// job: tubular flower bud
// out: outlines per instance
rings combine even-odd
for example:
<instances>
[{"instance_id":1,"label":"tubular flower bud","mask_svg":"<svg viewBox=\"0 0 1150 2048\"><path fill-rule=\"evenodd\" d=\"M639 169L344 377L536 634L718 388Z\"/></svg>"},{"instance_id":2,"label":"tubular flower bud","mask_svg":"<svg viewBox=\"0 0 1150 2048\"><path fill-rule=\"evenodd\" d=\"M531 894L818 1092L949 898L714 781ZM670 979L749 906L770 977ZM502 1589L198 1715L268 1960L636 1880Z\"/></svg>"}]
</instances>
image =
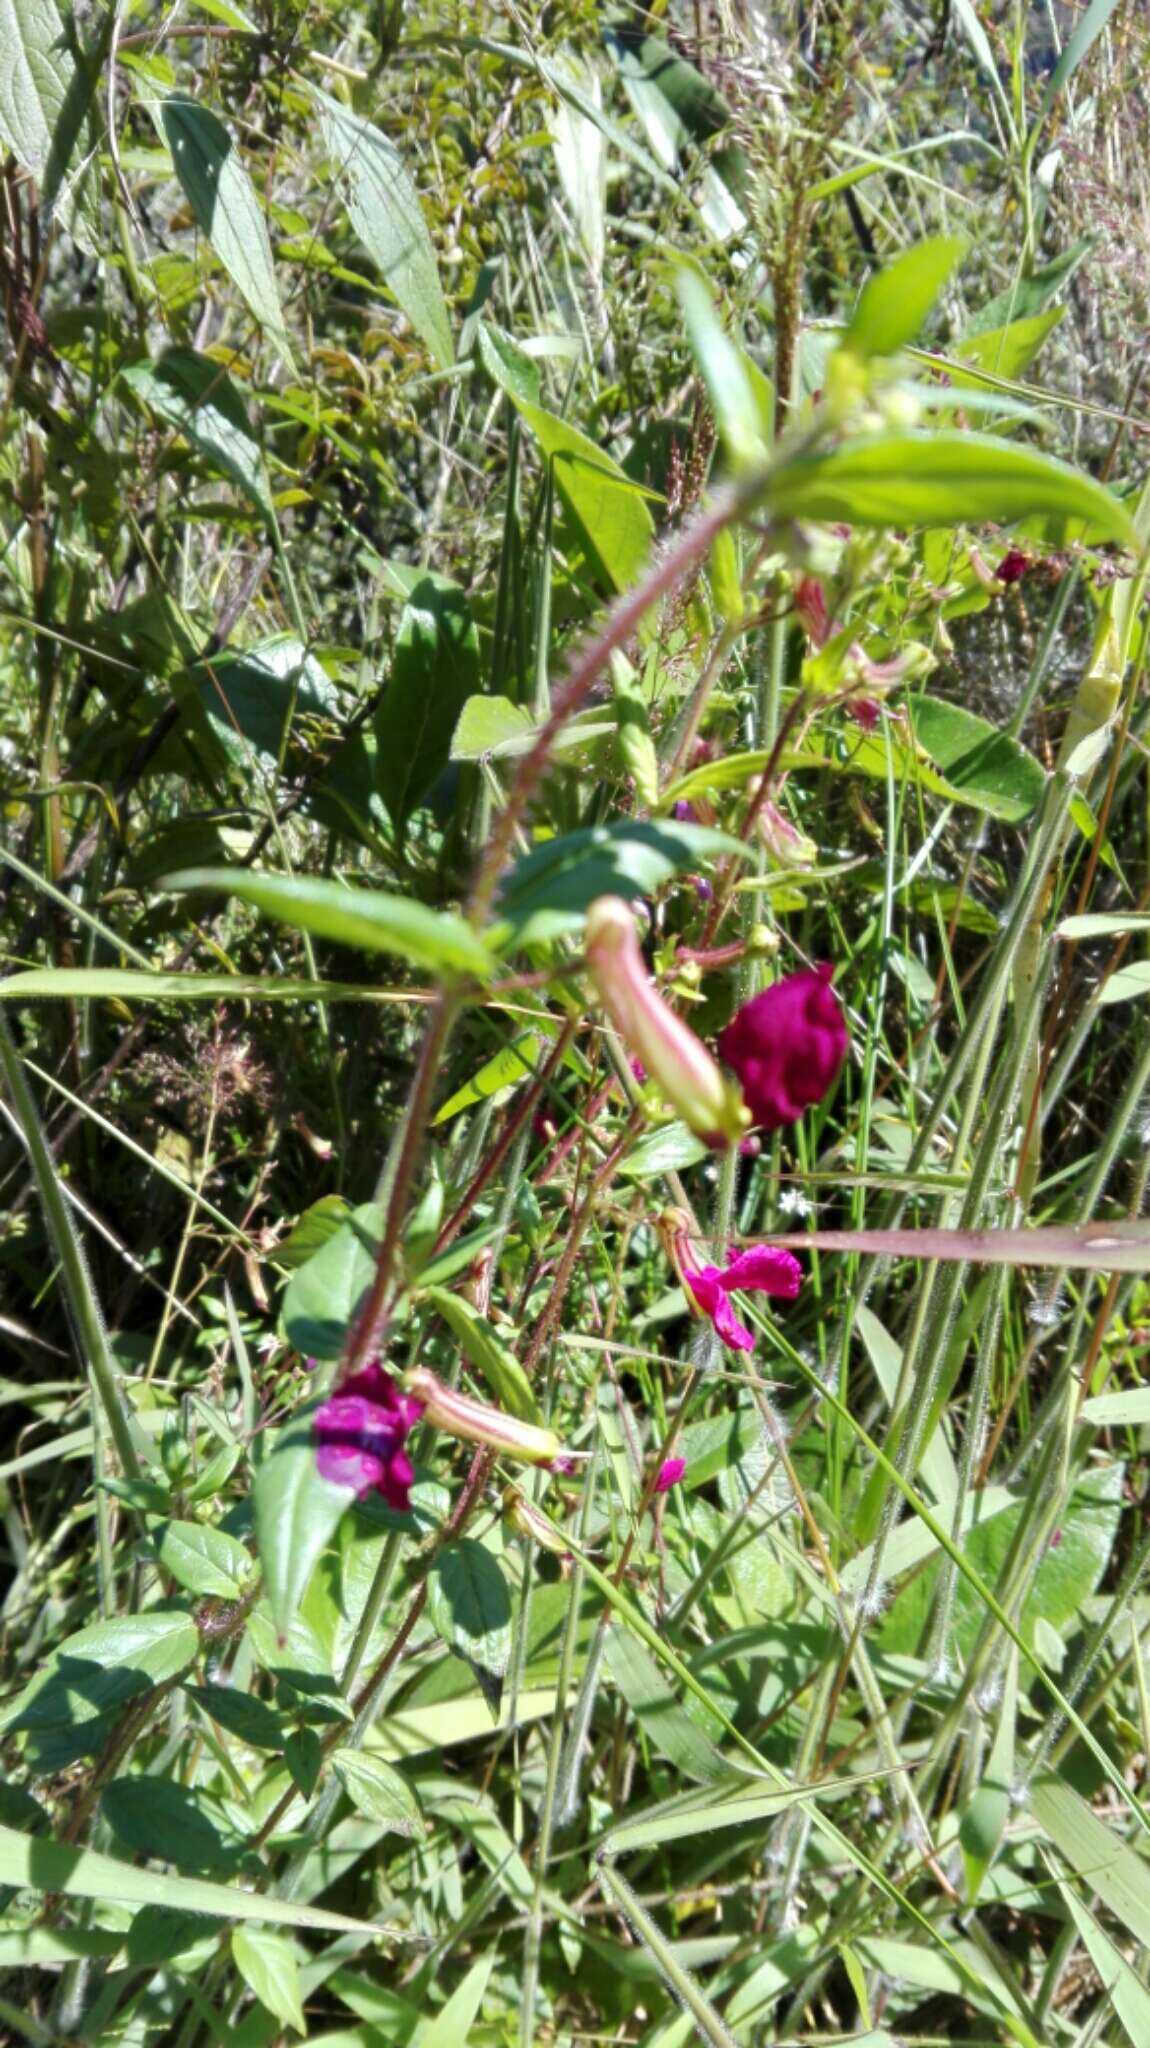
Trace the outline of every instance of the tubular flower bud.
<instances>
[{"instance_id":1,"label":"tubular flower bud","mask_svg":"<svg viewBox=\"0 0 1150 2048\"><path fill-rule=\"evenodd\" d=\"M443 1384L432 1371L418 1366L405 1376L404 1384L411 1396L421 1404L426 1421L446 1433L462 1439L486 1445L526 1462L548 1464L561 1453L561 1441L553 1431L510 1415Z\"/></svg>"},{"instance_id":2,"label":"tubular flower bud","mask_svg":"<svg viewBox=\"0 0 1150 2048\"><path fill-rule=\"evenodd\" d=\"M763 804L758 817L758 831L767 851L775 862L782 868L810 868L818 858L818 847L814 841L799 831L771 800Z\"/></svg>"},{"instance_id":3,"label":"tubular flower bud","mask_svg":"<svg viewBox=\"0 0 1150 2048\"><path fill-rule=\"evenodd\" d=\"M531 1501L516 1488L509 1488L504 1496L505 1516L508 1526L518 1534L531 1539L542 1548L560 1556L570 1555L568 1543Z\"/></svg>"},{"instance_id":4,"label":"tubular flower bud","mask_svg":"<svg viewBox=\"0 0 1150 2048\"><path fill-rule=\"evenodd\" d=\"M686 1470L686 1460L682 1457L671 1457L661 1464L655 1482L654 1491L658 1494L664 1494L681 1481Z\"/></svg>"},{"instance_id":5,"label":"tubular flower bud","mask_svg":"<svg viewBox=\"0 0 1150 2048\"><path fill-rule=\"evenodd\" d=\"M618 897L603 897L592 904L587 916L586 957L588 971L609 1018L620 1034L629 1055L640 1060L660 1092L688 1126L708 1144L719 1149L741 1136L751 1121L738 1089L728 1082L704 1045L664 1001L649 977L638 940L634 917L628 905Z\"/></svg>"}]
</instances>

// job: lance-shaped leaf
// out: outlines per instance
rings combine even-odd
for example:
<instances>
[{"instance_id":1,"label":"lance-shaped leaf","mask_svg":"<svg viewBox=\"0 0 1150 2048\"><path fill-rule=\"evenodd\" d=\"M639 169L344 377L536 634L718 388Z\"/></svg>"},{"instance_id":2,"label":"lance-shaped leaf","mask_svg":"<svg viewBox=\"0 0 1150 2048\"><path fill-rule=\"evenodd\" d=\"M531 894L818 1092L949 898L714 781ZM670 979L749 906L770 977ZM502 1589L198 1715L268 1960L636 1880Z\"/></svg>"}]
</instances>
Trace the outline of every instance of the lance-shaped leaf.
<instances>
[{"instance_id":1,"label":"lance-shaped leaf","mask_svg":"<svg viewBox=\"0 0 1150 2048\"><path fill-rule=\"evenodd\" d=\"M260 325L265 328L288 367L293 367L275 276L270 242L262 208L231 132L211 110L182 95L169 95L157 109L157 122L170 148L175 172L198 224Z\"/></svg>"},{"instance_id":2,"label":"lance-shaped leaf","mask_svg":"<svg viewBox=\"0 0 1150 2048\"><path fill-rule=\"evenodd\" d=\"M434 250L416 191L399 154L388 138L376 127L318 89L312 90L320 111L325 147L340 171L352 224L390 291L441 367L450 367L454 358L450 326Z\"/></svg>"}]
</instances>

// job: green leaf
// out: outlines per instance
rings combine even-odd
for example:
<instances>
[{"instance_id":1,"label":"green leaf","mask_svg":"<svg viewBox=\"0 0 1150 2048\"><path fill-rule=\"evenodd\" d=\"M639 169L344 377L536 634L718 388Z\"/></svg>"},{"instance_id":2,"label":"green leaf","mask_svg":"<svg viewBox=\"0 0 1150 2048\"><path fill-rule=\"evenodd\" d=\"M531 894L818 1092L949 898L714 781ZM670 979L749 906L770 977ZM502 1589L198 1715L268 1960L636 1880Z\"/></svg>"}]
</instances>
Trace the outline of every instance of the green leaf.
<instances>
[{"instance_id":1,"label":"green leaf","mask_svg":"<svg viewBox=\"0 0 1150 2048\"><path fill-rule=\"evenodd\" d=\"M433 1126L447 1121L479 1103L501 1095L533 1074L542 1042L536 1033L527 1033L502 1049L484 1064L473 1077L453 1094L432 1119Z\"/></svg>"},{"instance_id":2,"label":"green leaf","mask_svg":"<svg viewBox=\"0 0 1150 2048\"><path fill-rule=\"evenodd\" d=\"M599 1846L602 1853L617 1858L666 1843L696 1839L727 1828L752 1825L785 1813L801 1802L839 1797L853 1789L861 1789L868 1781L866 1775L847 1773L828 1779L763 1791L726 1777L732 1796L724 1799L715 1798L720 1787L712 1783L673 1796L652 1811L612 1827ZM653 1660L649 1660L651 1670L657 1672Z\"/></svg>"},{"instance_id":3,"label":"green leaf","mask_svg":"<svg viewBox=\"0 0 1150 2048\"><path fill-rule=\"evenodd\" d=\"M618 591L629 587L639 579L654 539L654 524L643 492L611 457L584 433L550 411L510 394L515 405L552 467L556 487L577 530L589 560L601 580Z\"/></svg>"},{"instance_id":4,"label":"green leaf","mask_svg":"<svg viewBox=\"0 0 1150 2048\"><path fill-rule=\"evenodd\" d=\"M127 1935L126 1952L129 1965L140 1970L167 1966L175 1958L185 1954L207 1936L214 1943L214 1930L203 1916L161 1905L146 1905L134 1916Z\"/></svg>"},{"instance_id":5,"label":"green leaf","mask_svg":"<svg viewBox=\"0 0 1150 2048\"><path fill-rule=\"evenodd\" d=\"M161 1565L181 1586L195 1594L233 1599L239 1598L254 1569L253 1561L243 1544L223 1530L190 1521L173 1520L150 1532Z\"/></svg>"},{"instance_id":6,"label":"green leaf","mask_svg":"<svg viewBox=\"0 0 1150 2048\"><path fill-rule=\"evenodd\" d=\"M454 760L500 759L518 756L528 751L537 734L538 724L529 710L502 696L474 695L468 698L462 707L451 742L450 757Z\"/></svg>"},{"instance_id":7,"label":"green leaf","mask_svg":"<svg viewBox=\"0 0 1150 2048\"><path fill-rule=\"evenodd\" d=\"M1003 327L973 332L954 345L954 352L962 359L995 376L1010 380L1019 378L1037 355L1047 336L1065 317L1065 307L1054 307L1044 312L1013 320Z\"/></svg>"},{"instance_id":8,"label":"green leaf","mask_svg":"<svg viewBox=\"0 0 1150 2048\"><path fill-rule=\"evenodd\" d=\"M1102 485L1054 457L983 434L946 431L936 433L885 433L858 437L829 452L795 457L774 470L765 489L765 504L775 516L870 526L947 526L986 521L1009 523L1030 515L1044 515L1064 530L1066 522L1083 522L1084 537L1116 540L1140 553L1136 530L1127 509Z\"/></svg>"},{"instance_id":9,"label":"green leaf","mask_svg":"<svg viewBox=\"0 0 1150 2048\"><path fill-rule=\"evenodd\" d=\"M249 903L269 917L342 946L403 958L438 973L463 973L488 979L494 967L485 943L459 915L435 911L416 901L384 892L351 887L310 876L283 875L233 868L194 869L166 878L164 885L171 894L200 890L223 891Z\"/></svg>"},{"instance_id":10,"label":"green leaf","mask_svg":"<svg viewBox=\"0 0 1150 2048\"><path fill-rule=\"evenodd\" d=\"M117 1778L101 1795L101 1811L120 1844L134 1854L169 1862L181 1870L212 1875L230 1874L238 1867L243 1844L233 1836L229 1842L211 1813L211 1804L198 1789L158 1775L144 1774Z\"/></svg>"},{"instance_id":11,"label":"green leaf","mask_svg":"<svg viewBox=\"0 0 1150 2048\"><path fill-rule=\"evenodd\" d=\"M724 1774L725 1768L721 1752L690 1717L670 1680L646 1651L622 1626L612 1625L606 1635L606 1660L608 1671L653 1748L687 1778L706 1783Z\"/></svg>"},{"instance_id":12,"label":"green leaf","mask_svg":"<svg viewBox=\"0 0 1150 2048\"><path fill-rule=\"evenodd\" d=\"M1091 1397L1084 1401L1079 1412L1080 1419L1096 1427L1139 1427L1150 1424L1150 1386L1106 1393Z\"/></svg>"},{"instance_id":13,"label":"green leaf","mask_svg":"<svg viewBox=\"0 0 1150 2048\"><path fill-rule=\"evenodd\" d=\"M1100 989L1096 998L1097 1006L1102 1007L1125 1001L1145 998L1150 992L1150 961L1135 961L1124 966L1111 975Z\"/></svg>"},{"instance_id":14,"label":"green leaf","mask_svg":"<svg viewBox=\"0 0 1150 2048\"><path fill-rule=\"evenodd\" d=\"M156 117L170 148L175 172L198 224L261 326L268 331L288 369L293 367L276 281L270 243L262 208L230 130L211 110L184 96L173 94L161 101Z\"/></svg>"},{"instance_id":15,"label":"green leaf","mask_svg":"<svg viewBox=\"0 0 1150 2048\"><path fill-rule=\"evenodd\" d=\"M204 1880L184 1878L130 1865L98 1852L0 1827L0 1883L19 1889L96 1899L122 1905L164 1905L225 1920L261 1921L377 1936L388 1931L377 1923Z\"/></svg>"},{"instance_id":16,"label":"green leaf","mask_svg":"<svg viewBox=\"0 0 1150 2048\"><path fill-rule=\"evenodd\" d=\"M518 945L548 939L579 927L591 902L605 893L632 899L652 894L673 872L725 855L748 857L744 843L712 828L671 820L648 821L620 820L611 824L586 828L541 843L517 862L506 879L497 908L500 923L494 936L502 945Z\"/></svg>"},{"instance_id":17,"label":"green leaf","mask_svg":"<svg viewBox=\"0 0 1150 2048\"><path fill-rule=\"evenodd\" d=\"M148 972L141 970L105 968L44 968L0 977L0 1000L71 999L87 1000L105 998L132 1001L243 1001L388 1000L388 992L377 987L270 976Z\"/></svg>"},{"instance_id":18,"label":"green leaf","mask_svg":"<svg viewBox=\"0 0 1150 2048\"><path fill-rule=\"evenodd\" d=\"M441 2010L431 2019L422 2024L418 2038L418 2048L466 2048L471 2039L472 2029L481 2009L486 1988L497 1958L494 1949L474 1962Z\"/></svg>"},{"instance_id":19,"label":"green leaf","mask_svg":"<svg viewBox=\"0 0 1150 2048\"><path fill-rule=\"evenodd\" d=\"M320 663L294 635L283 635L258 643L236 655L217 656L186 671L204 716L224 754L242 768L250 768L254 755L265 768L277 768L289 732L305 717L330 722L339 712L339 695Z\"/></svg>"},{"instance_id":20,"label":"green leaf","mask_svg":"<svg viewBox=\"0 0 1150 2048\"><path fill-rule=\"evenodd\" d=\"M1095 235L1087 235L1077 240L1048 263L993 297L969 323L961 347L965 347L967 340L1021 319L1027 319L1044 311L1068 282L1095 245Z\"/></svg>"},{"instance_id":21,"label":"green leaf","mask_svg":"<svg viewBox=\"0 0 1150 2048\"><path fill-rule=\"evenodd\" d=\"M541 724L529 711L501 696L475 695L464 704L451 744L452 760L517 758L531 750L541 730ZM617 714L596 705L570 719L553 743L553 751L559 755L575 753L597 739L616 732Z\"/></svg>"},{"instance_id":22,"label":"green leaf","mask_svg":"<svg viewBox=\"0 0 1150 2048\"><path fill-rule=\"evenodd\" d=\"M621 1177L636 1180L646 1180L687 1168L710 1156L707 1147L680 1121L659 1126L640 1139L629 1151L617 1170Z\"/></svg>"},{"instance_id":23,"label":"green leaf","mask_svg":"<svg viewBox=\"0 0 1150 2048\"><path fill-rule=\"evenodd\" d=\"M381 1204L365 1204L354 1210L293 1274L283 1300L283 1321L290 1343L304 1357L329 1362L341 1357L350 1325L373 1278L386 1214Z\"/></svg>"},{"instance_id":24,"label":"green leaf","mask_svg":"<svg viewBox=\"0 0 1150 2048\"><path fill-rule=\"evenodd\" d=\"M284 1760L293 1782L305 1798L310 1799L318 1782L323 1760L323 1750L321 1740L316 1730L310 1727L304 1727L295 1731L284 1746Z\"/></svg>"},{"instance_id":25,"label":"green leaf","mask_svg":"<svg viewBox=\"0 0 1150 2048\"><path fill-rule=\"evenodd\" d=\"M344 1196L332 1194L321 1197L301 1214L287 1237L275 1247L276 1264L293 1271L304 1265L330 1240L353 1213L351 1206Z\"/></svg>"},{"instance_id":26,"label":"green leaf","mask_svg":"<svg viewBox=\"0 0 1150 2048\"><path fill-rule=\"evenodd\" d=\"M44 225L49 225L54 207L86 249L97 251L99 230L95 204L99 191L90 172L77 190L69 174L92 97L95 74L85 77L72 56L71 38L54 0L0 0L0 49L5 55L0 81L0 139L37 184Z\"/></svg>"},{"instance_id":27,"label":"green leaf","mask_svg":"<svg viewBox=\"0 0 1150 2048\"><path fill-rule=\"evenodd\" d=\"M709 232L721 242L741 232L747 222L743 203L751 181L751 162L739 142L732 140L715 147L715 139L734 123L731 108L712 84L695 66L657 35L638 36L628 27L607 25L603 40L617 63L629 97L662 167L676 171L682 161L693 171L704 163L700 212Z\"/></svg>"},{"instance_id":28,"label":"green leaf","mask_svg":"<svg viewBox=\"0 0 1150 2048\"><path fill-rule=\"evenodd\" d=\"M301 1602L314 1565L333 1537L341 1517L355 1499L355 1490L320 1477L312 1421L316 1404L310 1404L278 1436L256 1475L252 1496L257 1544L269 1605L281 1639Z\"/></svg>"},{"instance_id":29,"label":"green leaf","mask_svg":"<svg viewBox=\"0 0 1150 2048\"><path fill-rule=\"evenodd\" d=\"M1039 129L1052 108L1054 103L1107 25L1119 0L1092 0L1085 12L1077 22L1050 75L1033 129L1027 139L1028 147L1033 147Z\"/></svg>"},{"instance_id":30,"label":"green leaf","mask_svg":"<svg viewBox=\"0 0 1150 2048\"><path fill-rule=\"evenodd\" d=\"M1068 1909L1101 1983L1101 2010L1113 2009L1135 2048L1143 2048L1150 2039L1150 1993L1126 1959L1068 1885L1060 1887Z\"/></svg>"},{"instance_id":31,"label":"green leaf","mask_svg":"<svg viewBox=\"0 0 1150 2048\"><path fill-rule=\"evenodd\" d=\"M483 1316L461 1297L437 1286L428 1286L424 1295L456 1336L469 1362L484 1378L499 1405L512 1414L536 1424L543 1424L543 1415L523 1368Z\"/></svg>"},{"instance_id":32,"label":"green leaf","mask_svg":"<svg viewBox=\"0 0 1150 2048\"><path fill-rule=\"evenodd\" d=\"M675 288L692 348L701 373L732 473L738 476L762 467L768 458L768 445L754 384L743 350L728 336L719 320L710 286L694 266L684 262L676 265Z\"/></svg>"},{"instance_id":33,"label":"green leaf","mask_svg":"<svg viewBox=\"0 0 1150 2048\"><path fill-rule=\"evenodd\" d=\"M935 762L962 800L989 814L1015 823L1030 815L1042 800L1047 778L1041 764L1024 747L983 718L965 708L928 696L914 695L907 704L915 740Z\"/></svg>"},{"instance_id":34,"label":"green leaf","mask_svg":"<svg viewBox=\"0 0 1150 2048\"><path fill-rule=\"evenodd\" d=\"M232 1957L243 1979L258 2000L284 2025L306 2037L308 2029L302 2007L299 1966L288 1938L263 1929L244 1926L236 1929L231 1938Z\"/></svg>"},{"instance_id":35,"label":"green leaf","mask_svg":"<svg viewBox=\"0 0 1150 2048\"><path fill-rule=\"evenodd\" d=\"M540 370L534 359L500 328L489 322L481 322L477 331L478 352L484 367L493 380L514 402L539 403L541 392Z\"/></svg>"},{"instance_id":36,"label":"green leaf","mask_svg":"<svg viewBox=\"0 0 1150 2048\"><path fill-rule=\"evenodd\" d=\"M14 1731L27 1731L29 1752L52 1769L101 1748L111 1721L129 1701L182 1675L199 1653L199 1636L191 1616L183 1613L156 1613L112 1618L92 1624L61 1642L23 1693L4 1707L0 1722Z\"/></svg>"},{"instance_id":37,"label":"green leaf","mask_svg":"<svg viewBox=\"0 0 1150 2048\"><path fill-rule=\"evenodd\" d=\"M155 417L181 434L218 473L229 478L253 501L269 521L274 517L262 455L237 386L217 362L191 349L169 347L159 358L130 365L121 372L121 380Z\"/></svg>"},{"instance_id":38,"label":"green leaf","mask_svg":"<svg viewBox=\"0 0 1150 2048\"><path fill-rule=\"evenodd\" d=\"M287 1731L281 1717L264 1701L236 1686L227 1684L193 1685L185 1683L183 1690L201 1709L231 1734L255 1749L276 1753L283 1751L287 1740Z\"/></svg>"},{"instance_id":39,"label":"green leaf","mask_svg":"<svg viewBox=\"0 0 1150 2048\"><path fill-rule=\"evenodd\" d=\"M421 210L418 195L394 145L375 127L318 89L311 88L320 111L325 148L337 167L345 189L351 223L396 301L441 367L451 366L454 356L450 325L433 246Z\"/></svg>"},{"instance_id":40,"label":"green leaf","mask_svg":"<svg viewBox=\"0 0 1150 2048\"><path fill-rule=\"evenodd\" d=\"M1112 913L1089 913L1067 917L1056 928L1055 937L1076 941L1115 936L1130 932L1150 931L1150 913L1132 910Z\"/></svg>"},{"instance_id":41,"label":"green leaf","mask_svg":"<svg viewBox=\"0 0 1150 2048\"><path fill-rule=\"evenodd\" d=\"M1065 1861L1071 1873L1079 1875L1144 1949L1150 1947L1150 1865L1130 1847L1058 1776L1046 1776L1033 1785L1031 1800L1034 1813Z\"/></svg>"},{"instance_id":42,"label":"green leaf","mask_svg":"<svg viewBox=\"0 0 1150 2048\"><path fill-rule=\"evenodd\" d=\"M1075 1624L1108 1565L1121 1514L1122 1468L1116 1465L1088 1472L1074 1490L1063 1516L1057 1540L1042 1556L1021 1612L1020 1625L1025 1642L1032 1642L1039 1623L1057 1631ZM985 1584L996 1585L1015 1538L1022 1507L1021 1499L1010 1499L995 1510L994 1495L986 1508L978 1501L979 1516L963 1539L964 1553ZM938 1560L912 1578L895 1601L878 1632L884 1650L913 1652L917 1648L933 1596ZM954 1643L961 1657L968 1656L986 1610L965 1579L960 1579L955 1588Z\"/></svg>"},{"instance_id":43,"label":"green leaf","mask_svg":"<svg viewBox=\"0 0 1150 2048\"><path fill-rule=\"evenodd\" d=\"M900 253L895 259L870 277L864 286L841 346L864 358L893 355L916 338L942 288L969 246L964 239L952 236L939 236L925 239Z\"/></svg>"},{"instance_id":44,"label":"green leaf","mask_svg":"<svg viewBox=\"0 0 1150 2048\"><path fill-rule=\"evenodd\" d=\"M471 1666L493 1711L497 1709L511 1648L511 1602L506 1579L495 1557L473 1538L459 1538L437 1556L429 1582L429 1604L432 1621L451 1650Z\"/></svg>"},{"instance_id":45,"label":"green leaf","mask_svg":"<svg viewBox=\"0 0 1150 2048\"><path fill-rule=\"evenodd\" d=\"M381 1758L356 1749L339 1749L331 1759L336 1774L356 1810L369 1818L380 1822L385 1830L407 1837L417 1837L422 1831L420 1808L414 1792L399 1771Z\"/></svg>"},{"instance_id":46,"label":"green leaf","mask_svg":"<svg viewBox=\"0 0 1150 2048\"><path fill-rule=\"evenodd\" d=\"M428 573L415 586L402 612L389 680L373 722L376 746L375 781L397 832L402 833L414 809L426 798L452 757L452 735L467 701L480 687L479 641L466 597L454 583Z\"/></svg>"}]
</instances>

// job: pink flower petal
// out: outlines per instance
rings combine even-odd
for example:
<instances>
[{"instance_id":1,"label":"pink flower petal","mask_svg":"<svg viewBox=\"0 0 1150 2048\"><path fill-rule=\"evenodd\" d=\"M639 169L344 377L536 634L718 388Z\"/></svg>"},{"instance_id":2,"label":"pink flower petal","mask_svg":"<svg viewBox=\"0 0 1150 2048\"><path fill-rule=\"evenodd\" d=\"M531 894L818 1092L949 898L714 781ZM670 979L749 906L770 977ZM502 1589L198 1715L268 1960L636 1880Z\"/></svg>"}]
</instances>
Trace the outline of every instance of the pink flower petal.
<instances>
[{"instance_id":1,"label":"pink flower petal","mask_svg":"<svg viewBox=\"0 0 1150 2048\"><path fill-rule=\"evenodd\" d=\"M721 1339L732 1349L743 1352L754 1351L755 1342L754 1333L738 1321L727 1295L719 1288L712 1316L714 1326Z\"/></svg>"},{"instance_id":2,"label":"pink flower petal","mask_svg":"<svg viewBox=\"0 0 1150 2048\"><path fill-rule=\"evenodd\" d=\"M729 1264L721 1276L721 1285L728 1290L761 1291L776 1297L792 1299L799 1294L803 1276L802 1268L797 1258L789 1251L760 1244L732 1254Z\"/></svg>"},{"instance_id":3,"label":"pink flower petal","mask_svg":"<svg viewBox=\"0 0 1150 2048\"><path fill-rule=\"evenodd\" d=\"M711 1317L715 1315L717 1304L723 1300L722 1276L718 1268L712 1265L684 1270L683 1278L685 1289L693 1299L699 1313Z\"/></svg>"},{"instance_id":4,"label":"pink flower petal","mask_svg":"<svg viewBox=\"0 0 1150 2048\"><path fill-rule=\"evenodd\" d=\"M349 1443L320 1443L317 1452L317 1468L321 1478L333 1483L353 1488L357 1496L362 1499L385 1480L386 1470L381 1459Z\"/></svg>"},{"instance_id":5,"label":"pink flower petal","mask_svg":"<svg viewBox=\"0 0 1150 2048\"><path fill-rule=\"evenodd\" d=\"M664 1461L660 1467L655 1483L655 1491L661 1494L665 1493L682 1479L686 1469L686 1460L681 1457L673 1457Z\"/></svg>"}]
</instances>

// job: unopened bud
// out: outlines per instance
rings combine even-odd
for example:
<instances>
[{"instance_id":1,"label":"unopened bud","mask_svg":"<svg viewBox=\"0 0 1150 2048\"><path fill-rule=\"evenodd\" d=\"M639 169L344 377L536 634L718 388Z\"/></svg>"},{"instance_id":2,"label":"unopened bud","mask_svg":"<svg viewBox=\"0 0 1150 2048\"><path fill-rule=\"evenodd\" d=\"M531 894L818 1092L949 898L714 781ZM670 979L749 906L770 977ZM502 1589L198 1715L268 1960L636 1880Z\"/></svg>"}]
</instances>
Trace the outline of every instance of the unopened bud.
<instances>
[{"instance_id":1,"label":"unopened bud","mask_svg":"<svg viewBox=\"0 0 1150 2048\"><path fill-rule=\"evenodd\" d=\"M778 953L780 946L778 934L770 926L760 922L751 927L746 940L746 950L748 957L771 958Z\"/></svg>"},{"instance_id":2,"label":"unopened bud","mask_svg":"<svg viewBox=\"0 0 1150 2048\"><path fill-rule=\"evenodd\" d=\"M602 897L592 904L587 916L586 955L587 969L607 1013L622 1038L629 1054L640 1059L659 1091L693 1131L712 1146L723 1147L741 1135L751 1122L738 1089L726 1080L716 1061L686 1024L669 1007L652 983L639 945L634 917L627 903L616 897Z\"/></svg>"},{"instance_id":3,"label":"unopened bud","mask_svg":"<svg viewBox=\"0 0 1150 2048\"><path fill-rule=\"evenodd\" d=\"M505 1517L507 1523L517 1534L530 1538L541 1548L560 1556L569 1555L569 1547L547 1517L517 1489L509 1488L504 1495Z\"/></svg>"},{"instance_id":4,"label":"unopened bud","mask_svg":"<svg viewBox=\"0 0 1150 2048\"><path fill-rule=\"evenodd\" d=\"M781 867L797 869L811 867L817 859L818 849L815 842L800 832L795 826L769 799L761 808L757 821L759 833L772 859Z\"/></svg>"},{"instance_id":5,"label":"unopened bud","mask_svg":"<svg viewBox=\"0 0 1150 2048\"><path fill-rule=\"evenodd\" d=\"M425 1421L446 1433L465 1440L484 1444L529 1463L548 1463L561 1453L561 1441L553 1431L510 1415L443 1384L432 1371L418 1366L404 1377L405 1390L423 1405Z\"/></svg>"}]
</instances>

